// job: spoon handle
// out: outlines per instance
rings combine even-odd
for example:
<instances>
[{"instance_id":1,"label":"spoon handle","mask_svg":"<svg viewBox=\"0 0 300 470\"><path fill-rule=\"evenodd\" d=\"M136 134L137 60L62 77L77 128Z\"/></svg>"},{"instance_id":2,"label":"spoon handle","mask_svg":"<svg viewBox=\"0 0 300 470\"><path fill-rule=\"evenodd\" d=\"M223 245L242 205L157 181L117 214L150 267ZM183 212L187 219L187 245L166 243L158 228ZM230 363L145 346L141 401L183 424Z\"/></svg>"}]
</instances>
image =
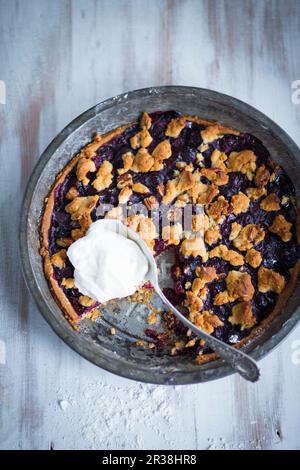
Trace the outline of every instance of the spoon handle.
<instances>
[{"instance_id":1,"label":"spoon handle","mask_svg":"<svg viewBox=\"0 0 300 470\"><path fill-rule=\"evenodd\" d=\"M254 382L259 379L260 373L258 366L254 360L240 350L234 348L212 336L206 333L190 321L170 303L158 285L156 285L155 290L162 300L185 326L192 330L195 334L206 342L206 345L213 349L223 359L236 371L244 378L249 381Z\"/></svg>"}]
</instances>

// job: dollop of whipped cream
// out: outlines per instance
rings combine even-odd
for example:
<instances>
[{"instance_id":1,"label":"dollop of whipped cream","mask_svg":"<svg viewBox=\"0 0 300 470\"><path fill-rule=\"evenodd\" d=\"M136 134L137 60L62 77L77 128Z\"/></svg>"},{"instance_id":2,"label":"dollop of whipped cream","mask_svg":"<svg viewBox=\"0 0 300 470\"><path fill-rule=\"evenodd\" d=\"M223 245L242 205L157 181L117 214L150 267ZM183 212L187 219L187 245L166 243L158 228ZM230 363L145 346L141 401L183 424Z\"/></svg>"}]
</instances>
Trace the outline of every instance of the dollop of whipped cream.
<instances>
[{"instance_id":1,"label":"dollop of whipped cream","mask_svg":"<svg viewBox=\"0 0 300 470\"><path fill-rule=\"evenodd\" d=\"M146 257L137 243L128 238L128 233L127 229L120 221L102 219L92 223L89 228L85 236L74 242L68 249L67 254L74 268L74 279L75 285L81 293L103 303L116 298L122 298L134 294L138 287L146 281L145 277L148 271L148 262Z\"/></svg>"}]
</instances>

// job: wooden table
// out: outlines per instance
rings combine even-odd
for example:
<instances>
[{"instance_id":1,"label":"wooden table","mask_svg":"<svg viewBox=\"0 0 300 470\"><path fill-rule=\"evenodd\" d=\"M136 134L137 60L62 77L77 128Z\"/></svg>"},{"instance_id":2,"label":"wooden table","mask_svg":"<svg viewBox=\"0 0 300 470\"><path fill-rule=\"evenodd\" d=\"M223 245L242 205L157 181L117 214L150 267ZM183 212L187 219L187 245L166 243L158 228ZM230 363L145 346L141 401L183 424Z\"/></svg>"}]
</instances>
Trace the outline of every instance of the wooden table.
<instances>
[{"instance_id":1,"label":"wooden table","mask_svg":"<svg viewBox=\"0 0 300 470\"><path fill-rule=\"evenodd\" d=\"M24 285L18 255L17 242L20 204L28 177L42 150L67 123L83 111L106 98L125 91L154 85L173 84L191 85L213 89L235 96L262 110L286 130L299 145L300 105L292 102L292 83L300 77L300 2L296 0L267 1L219 0L130 0L51 0L0 0L0 75L2 95L0 102L1 189L0 336L0 445L2 449L122 448L191 449L221 448L262 449L300 448L300 326L261 363L262 377L258 384L249 384L236 376L203 385L170 388L143 385L116 377L95 367L69 349L50 329L38 312ZM6 87L6 105L3 97L4 83Z\"/></svg>"}]
</instances>

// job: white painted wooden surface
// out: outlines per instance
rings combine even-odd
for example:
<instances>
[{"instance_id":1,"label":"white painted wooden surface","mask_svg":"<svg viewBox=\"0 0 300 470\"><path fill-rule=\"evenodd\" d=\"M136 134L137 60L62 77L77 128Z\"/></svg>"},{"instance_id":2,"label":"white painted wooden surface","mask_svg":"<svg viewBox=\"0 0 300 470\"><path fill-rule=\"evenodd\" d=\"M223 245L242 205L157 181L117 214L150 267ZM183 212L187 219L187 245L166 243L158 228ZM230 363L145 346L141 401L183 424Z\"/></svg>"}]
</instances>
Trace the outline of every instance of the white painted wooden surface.
<instances>
[{"instance_id":1,"label":"white painted wooden surface","mask_svg":"<svg viewBox=\"0 0 300 470\"><path fill-rule=\"evenodd\" d=\"M26 0L0 0L0 79L6 83L6 105L0 98L0 229L1 233L0 288L0 448L4 449L147 448L165 449L250 448L300 448L300 365L292 362L292 354L300 338L300 325L280 347L261 362L262 378L257 385L246 384L238 376L203 385L174 388L146 386L116 377L93 366L73 352L57 338L39 314L24 286L17 254L17 231L21 198L32 167L49 141L75 116L103 99L128 90L159 84L183 84L210 88L233 95L257 107L276 121L300 144L300 106L291 103L291 83L300 77L300 2L296 0L267 1L235 0L98 0Z\"/></svg>"}]
</instances>

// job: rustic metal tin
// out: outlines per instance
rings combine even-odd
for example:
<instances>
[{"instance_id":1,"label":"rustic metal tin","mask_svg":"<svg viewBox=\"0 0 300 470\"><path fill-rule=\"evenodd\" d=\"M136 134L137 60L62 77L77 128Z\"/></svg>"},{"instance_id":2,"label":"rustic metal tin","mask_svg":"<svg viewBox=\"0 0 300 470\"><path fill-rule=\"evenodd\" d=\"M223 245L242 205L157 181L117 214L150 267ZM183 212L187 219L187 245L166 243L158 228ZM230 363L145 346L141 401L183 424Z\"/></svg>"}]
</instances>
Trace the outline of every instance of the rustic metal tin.
<instances>
[{"instance_id":1,"label":"rustic metal tin","mask_svg":"<svg viewBox=\"0 0 300 470\"><path fill-rule=\"evenodd\" d=\"M21 215L20 232L20 251L26 282L42 314L52 328L65 342L82 356L104 369L128 378L150 383L175 385L203 382L220 378L231 374L232 370L223 361L218 360L201 365L196 365L188 358L184 356L173 357L164 353L156 354L149 349L136 348L135 341L142 338L145 312L140 309L134 311L121 301L114 309L96 323L86 321L81 331L75 331L66 320L51 294L43 272L42 261L39 251L39 222L44 200L56 175L79 149L89 141L95 132L105 133L117 127L137 119L142 111L148 111L175 109L185 114L194 114L206 118L220 121L227 125L249 132L261 139L275 160L284 167L297 189L299 185L300 171L300 150L288 135L277 125L262 113L247 104L229 96L213 91L192 87L168 86L142 89L116 96L98 104L75 119L55 138L41 156L30 178L26 191ZM278 345L298 322L300 315L299 302L300 290L298 282L296 288L283 312L272 321L267 328L242 349L257 360L263 357ZM109 334L112 324L116 324L117 333L113 336Z\"/></svg>"}]
</instances>

